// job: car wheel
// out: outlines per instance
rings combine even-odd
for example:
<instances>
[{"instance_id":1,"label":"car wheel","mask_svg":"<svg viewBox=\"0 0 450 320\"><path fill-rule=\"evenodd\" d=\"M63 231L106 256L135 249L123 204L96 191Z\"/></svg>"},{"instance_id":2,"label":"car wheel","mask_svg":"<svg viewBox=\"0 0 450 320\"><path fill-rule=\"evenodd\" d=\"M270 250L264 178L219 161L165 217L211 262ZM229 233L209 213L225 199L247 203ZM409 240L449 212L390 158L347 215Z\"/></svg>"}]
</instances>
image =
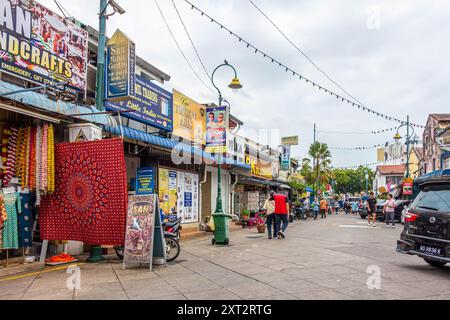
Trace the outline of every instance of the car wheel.
<instances>
[{"instance_id":1,"label":"car wheel","mask_svg":"<svg viewBox=\"0 0 450 320\"><path fill-rule=\"evenodd\" d=\"M446 265L448 263L444 262L441 262L428 259L424 258L425 261L430 265L434 267L442 267Z\"/></svg>"}]
</instances>

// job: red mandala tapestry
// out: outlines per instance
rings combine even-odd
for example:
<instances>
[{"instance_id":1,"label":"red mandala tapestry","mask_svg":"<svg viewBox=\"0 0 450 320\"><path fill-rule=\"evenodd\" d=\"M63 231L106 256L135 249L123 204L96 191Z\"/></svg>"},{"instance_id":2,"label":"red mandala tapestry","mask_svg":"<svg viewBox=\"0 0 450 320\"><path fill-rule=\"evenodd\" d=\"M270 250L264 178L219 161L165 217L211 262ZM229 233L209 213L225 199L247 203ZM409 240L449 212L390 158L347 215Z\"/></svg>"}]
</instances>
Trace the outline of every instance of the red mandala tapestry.
<instances>
[{"instance_id":1,"label":"red mandala tapestry","mask_svg":"<svg viewBox=\"0 0 450 320\"><path fill-rule=\"evenodd\" d=\"M117 245L124 243L127 208L128 204L125 160L124 155L123 141L119 139L108 139L95 141L59 144L55 146L55 192L51 195L44 197L40 206L39 215L41 234L41 238L47 240L66 240L81 241L88 244Z\"/></svg>"}]
</instances>

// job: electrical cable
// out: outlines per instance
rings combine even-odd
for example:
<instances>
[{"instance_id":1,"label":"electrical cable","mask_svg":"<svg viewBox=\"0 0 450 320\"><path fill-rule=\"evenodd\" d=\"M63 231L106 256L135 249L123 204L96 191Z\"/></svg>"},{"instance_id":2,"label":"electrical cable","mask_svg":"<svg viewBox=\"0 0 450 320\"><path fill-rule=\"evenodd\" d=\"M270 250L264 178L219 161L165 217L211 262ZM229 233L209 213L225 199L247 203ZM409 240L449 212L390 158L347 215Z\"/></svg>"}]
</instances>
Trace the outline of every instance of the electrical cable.
<instances>
[{"instance_id":1,"label":"electrical cable","mask_svg":"<svg viewBox=\"0 0 450 320\"><path fill-rule=\"evenodd\" d=\"M280 68L284 69L286 72L290 72L294 77L298 77L299 79L311 84L313 87L317 87L319 90L324 90L324 92L329 94L333 96L337 99L352 105L353 106L363 110L390 121L394 121L401 124L406 124L407 122L388 115L383 114L372 109L364 106L354 100L353 101L342 96L305 77L296 71L281 62L265 52L261 50L216 20L200 9L189 1L187 0L183 0L190 5L192 10L196 10L203 16L207 17L210 21L226 31L231 35L238 39L239 42L243 42L247 48L251 48L257 54L261 54L265 58L271 60L272 63L278 64ZM425 126L413 123L409 123L415 127L425 128Z\"/></svg>"},{"instance_id":2,"label":"electrical cable","mask_svg":"<svg viewBox=\"0 0 450 320\"><path fill-rule=\"evenodd\" d=\"M186 62L199 81L209 90L212 92L214 92L203 80L199 75L190 62L183 51L180 45L176 39L164 15L159 5L157 0L154 0L154 1L165 24L170 34L176 45L183 57Z\"/></svg>"}]
</instances>

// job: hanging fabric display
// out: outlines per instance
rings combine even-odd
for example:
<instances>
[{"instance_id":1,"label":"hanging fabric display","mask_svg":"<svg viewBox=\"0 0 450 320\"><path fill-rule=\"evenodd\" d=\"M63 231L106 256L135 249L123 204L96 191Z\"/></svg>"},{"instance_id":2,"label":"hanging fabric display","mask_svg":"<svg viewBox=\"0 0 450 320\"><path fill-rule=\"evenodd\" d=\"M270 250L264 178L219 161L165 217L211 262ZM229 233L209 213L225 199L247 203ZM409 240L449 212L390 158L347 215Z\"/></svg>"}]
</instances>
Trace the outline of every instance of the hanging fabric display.
<instances>
[{"instance_id":1,"label":"hanging fabric display","mask_svg":"<svg viewBox=\"0 0 450 320\"><path fill-rule=\"evenodd\" d=\"M122 139L107 139L94 141L59 144L55 146L55 192L51 195L47 195L43 197L39 213L40 215L41 238L45 240L57 240L62 239L80 241L91 244L115 245L124 243L125 225L128 201L125 162Z\"/></svg>"},{"instance_id":2,"label":"hanging fabric display","mask_svg":"<svg viewBox=\"0 0 450 320\"><path fill-rule=\"evenodd\" d=\"M3 238L3 234L4 224L7 219L7 215L5 205L4 198L2 194L0 194L0 248L2 248Z\"/></svg>"},{"instance_id":3,"label":"hanging fabric display","mask_svg":"<svg viewBox=\"0 0 450 320\"><path fill-rule=\"evenodd\" d=\"M3 239L2 248L5 249L19 249L18 238L18 230L17 215L21 210L20 198L18 193L13 193L9 194L3 194L7 216L7 218L4 224L2 239Z\"/></svg>"},{"instance_id":4,"label":"hanging fabric display","mask_svg":"<svg viewBox=\"0 0 450 320\"><path fill-rule=\"evenodd\" d=\"M20 199L21 209L18 215L18 235L19 247L24 248L32 246L32 237L31 233L32 229L32 204L31 206L32 195L29 193L19 193Z\"/></svg>"}]
</instances>

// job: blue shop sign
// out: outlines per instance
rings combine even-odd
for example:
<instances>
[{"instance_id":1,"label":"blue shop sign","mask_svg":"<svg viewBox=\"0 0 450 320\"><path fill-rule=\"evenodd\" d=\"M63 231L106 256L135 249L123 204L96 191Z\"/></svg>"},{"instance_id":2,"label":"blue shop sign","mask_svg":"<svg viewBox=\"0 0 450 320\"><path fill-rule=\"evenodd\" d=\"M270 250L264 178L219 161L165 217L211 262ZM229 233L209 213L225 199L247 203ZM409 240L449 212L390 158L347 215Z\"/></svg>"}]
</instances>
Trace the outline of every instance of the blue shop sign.
<instances>
[{"instance_id":1,"label":"blue shop sign","mask_svg":"<svg viewBox=\"0 0 450 320\"><path fill-rule=\"evenodd\" d=\"M127 117L138 121L158 128L167 131L173 131L173 98L172 93L159 87L140 75L136 75L135 93L131 100L115 102L107 101L105 103L106 110L119 111L135 110L132 112L124 113L122 117Z\"/></svg>"},{"instance_id":2,"label":"blue shop sign","mask_svg":"<svg viewBox=\"0 0 450 320\"><path fill-rule=\"evenodd\" d=\"M154 168L152 167L148 167L146 168L138 168L137 170L136 183L136 195L145 195L154 194Z\"/></svg>"}]
</instances>

